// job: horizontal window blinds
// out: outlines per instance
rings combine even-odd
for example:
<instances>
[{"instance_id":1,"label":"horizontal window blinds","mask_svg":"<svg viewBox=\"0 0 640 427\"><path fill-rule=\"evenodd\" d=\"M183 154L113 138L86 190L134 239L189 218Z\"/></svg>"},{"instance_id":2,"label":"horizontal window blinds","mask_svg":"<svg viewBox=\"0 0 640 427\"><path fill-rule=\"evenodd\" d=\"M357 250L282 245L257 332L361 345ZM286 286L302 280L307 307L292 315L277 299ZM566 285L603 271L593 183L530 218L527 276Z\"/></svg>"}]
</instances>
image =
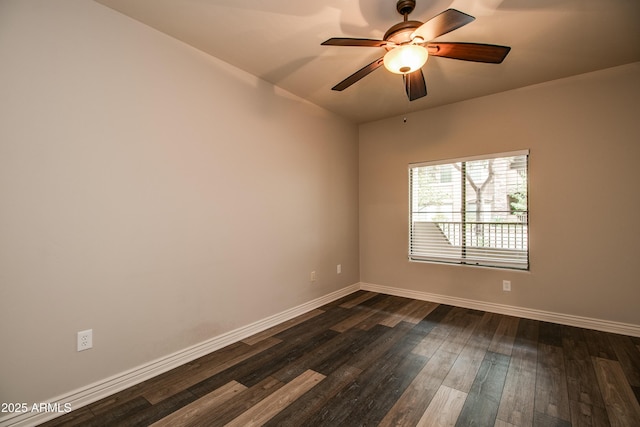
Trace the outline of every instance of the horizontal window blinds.
<instances>
[{"instance_id":1,"label":"horizontal window blinds","mask_svg":"<svg viewBox=\"0 0 640 427\"><path fill-rule=\"evenodd\" d=\"M415 164L409 165L410 211L409 259L416 261L432 261L520 269L529 269L528 238L528 150L487 156Z\"/></svg>"}]
</instances>

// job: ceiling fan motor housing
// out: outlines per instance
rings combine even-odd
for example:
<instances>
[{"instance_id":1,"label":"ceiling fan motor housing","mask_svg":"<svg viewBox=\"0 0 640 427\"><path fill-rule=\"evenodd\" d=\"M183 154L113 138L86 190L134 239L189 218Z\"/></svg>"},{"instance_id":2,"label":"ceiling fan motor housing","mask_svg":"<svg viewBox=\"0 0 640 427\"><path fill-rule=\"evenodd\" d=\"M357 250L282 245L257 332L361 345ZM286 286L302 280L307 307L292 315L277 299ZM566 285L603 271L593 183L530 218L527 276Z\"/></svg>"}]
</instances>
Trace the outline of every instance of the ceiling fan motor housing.
<instances>
[{"instance_id":1,"label":"ceiling fan motor housing","mask_svg":"<svg viewBox=\"0 0 640 427\"><path fill-rule=\"evenodd\" d=\"M389 41L399 45L408 43L412 41L411 36L416 29L420 27L423 23L419 21L404 21L393 26L386 32L383 39L386 41ZM387 50L391 50L388 47Z\"/></svg>"}]
</instances>

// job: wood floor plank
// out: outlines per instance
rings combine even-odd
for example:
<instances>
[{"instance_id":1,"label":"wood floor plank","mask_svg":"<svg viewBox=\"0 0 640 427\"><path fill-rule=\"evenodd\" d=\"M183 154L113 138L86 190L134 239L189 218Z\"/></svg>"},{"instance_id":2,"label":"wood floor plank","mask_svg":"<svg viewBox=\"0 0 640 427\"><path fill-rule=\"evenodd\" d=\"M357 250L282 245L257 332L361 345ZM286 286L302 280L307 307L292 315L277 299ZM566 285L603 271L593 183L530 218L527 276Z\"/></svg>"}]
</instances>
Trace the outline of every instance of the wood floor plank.
<instances>
[{"instance_id":1,"label":"wood floor plank","mask_svg":"<svg viewBox=\"0 0 640 427\"><path fill-rule=\"evenodd\" d=\"M150 404L147 400L140 396L116 405L109 405L109 407L100 412L94 412L95 417L84 425L90 426L103 424L106 425L124 423L121 421L130 417L135 416L150 410L155 411L154 406ZM172 403L178 400L182 401L183 397L185 402L189 402L189 394L185 395L180 395L178 399L174 399L169 403Z\"/></svg>"},{"instance_id":2,"label":"wood floor plank","mask_svg":"<svg viewBox=\"0 0 640 427\"><path fill-rule=\"evenodd\" d=\"M381 369L386 369L386 373L377 381L373 380L364 382L364 386L360 388L357 398L358 405L352 407L342 425L378 425L387 413L417 374L426 363L425 358L412 354L408 351L402 351L403 357L398 356L398 364L393 363ZM366 378L363 374L362 378Z\"/></svg>"},{"instance_id":3,"label":"wood floor plank","mask_svg":"<svg viewBox=\"0 0 640 427\"><path fill-rule=\"evenodd\" d=\"M572 427L610 427L611 425L605 408L576 401L570 400L571 417Z\"/></svg>"},{"instance_id":4,"label":"wood floor plank","mask_svg":"<svg viewBox=\"0 0 640 427\"><path fill-rule=\"evenodd\" d=\"M535 402L535 411L540 414L544 414L561 420L570 421L570 410L568 393L567 388L567 379L564 362L564 355L561 347L540 342L538 346L538 352L536 373ZM556 334L560 339L552 341L561 344L561 335L558 330Z\"/></svg>"},{"instance_id":5,"label":"wood floor plank","mask_svg":"<svg viewBox=\"0 0 640 427\"><path fill-rule=\"evenodd\" d=\"M372 297L360 302L357 306L364 307L374 307L379 305L380 304L385 304L383 303L393 296L391 295L379 293L375 293L377 294Z\"/></svg>"},{"instance_id":6,"label":"wood floor plank","mask_svg":"<svg viewBox=\"0 0 640 427\"><path fill-rule=\"evenodd\" d=\"M374 339L377 335L367 333L361 330L349 330L344 333L337 334L332 338L304 354L300 357L296 358L290 356L290 362L285 365L279 370L271 374L274 377L283 382L288 382L309 369L322 373L326 371L328 375L334 368L333 364L335 360L340 359L346 362L350 356L361 349L366 347L369 342Z\"/></svg>"},{"instance_id":7,"label":"wood floor plank","mask_svg":"<svg viewBox=\"0 0 640 427\"><path fill-rule=\"evenodd\" d=\"M453 366L444 381L443 385L468 393L474 381L487 352L488 347L500 321L500 317L492 313L484 313L469 339L460 353Z\"/></svg>"},{"instance_id":8,"label":"wood floor plank","mask_svg":"<svg viewBox=\"0 0 640 427\"><path fill-rule=\"evenodd\" d=\"M518 330L511 353L511 358L503 392L496 419L519 426L528 426L533 424L537 356L538 322L522 318L518 325Z\"/></svg>"},{"instance_id":9,"label":"wood floor plank","mask_svg":"<svg viewBox=\"0 0 640 427\"><path fill-rule=\"evenodd\" d=\"M231 367L213 375L189 387L187 390L199 397L201 397L221 387L225 384L251 372L257 367L261 367L261 361L265 359L265 354L270 355L276 355L280 353L269 352L269 349L254 355ZM278 346L283 345L281 342Z\"/></svg>"},{"instance_id":10,"label":"wood floor plank","mask_svg":"<svg viewBox=\"0 0 640 427\"><path fill-rule=\"evenodd\" d=\"M589 352L582 328L563 326L562 331L563 350L567 380L567 390L570 403L571 422L576 426L609 426L608 418Z\"/></svg>"},{"instance_id":11,"label":"wood floor plank","mask_svg":"<svg viewBox=\"0 0 640 427\"><path fill-rule=\"evenodd\" d=\"M86 426L96 419L95 418L94 415L88 407L82 407L71 412L63 416L54 419L39 425L42 427L58 427L62 426L69 427Z\"/></svg>"},{"instance_id":12,"label":"wood floor plank","mask_svg":"<svg viewBox=\"0 0 640 427\"><path fill-rule=\"evenodd\" d=\"M309 362L308 368L312 369L327 376L344 364L349 364L361 370L372 360L378 355L383 353L391 345L393 341L391 337L394 331L387 327L379 325L368 331L357 330L349 331L339 335L336 342L338 343L334 348L330 357L313 357Z\"/></svg>"},{"instance_id":13,"label":"wood floor plank","mask_svg":"<svg viewBox=\"0 0 640 427\"><path fill-rule=\"evenodd\" d=\"M594 357L604 358L612 360L617 360L617 356L608 338L607 333L599 331L585 329L583 331L590 355Z\"/></svg>"},{"instance_id":14,"label":"wood floor plank","mask_svg":"<svg viewBox=\"0 0 640 427\"><path fill-rule=\"evenodd\" d=\"M137 411L152 405L149 401L142 396L142 394L146 388L148 383L153 380L150 380L131 387L95 402L87 406L94 415L99 416L107 413L120 412L118 413Z\"/></svg>"},{"instance_id":15,"label":"wood floor plank","mask_svg":"<svg viewBox=\"0 0 640 427\"><path fill-rule=\"evenodd\" d=\"M488 350L492 352L504 354L510 357L513 347L513 345L518 328L519 318L508 316L502 316L499 324L491 343L490 344Z\"/></svg>"},{"instance_id":16,"label":"wood floor plank","mask_svg":"<svg viewBox=\"0 0 640 427\"><path fill-rule=\"evenodd\" d=\"M437 351L429 360L424 367L396 402L381 422L379 426L411 426L416 424L421 418L428 405L437 392L452 365L458 355L444 351Z\"/></svg>"},{"instance_id":17,"label":"wood floor plank","mask_svg":"<svg viewBox=\"0 0 640 427\"><path fill-rule=\"evenodd\" d=\"M439 304L427 301L417 300L414 309L407 314L402 320L406 322L416 324L423 320L424 318L437 308Z\"/></svg>"},{"instance_id":18,"label":"wood floor plank","mask_svg":"<svg viewBox=\"0 0 640 427\"><path fill-rule=\"evenodd\" d=\"M630 385L633 387L640 387L640 352L630 337L617 334L608 334L609 341L626 376Z\"/></svg>"},{"instance_id":19,"label":"wood floor plank","mask_svg":"<svg viewBox=\"0 0 640 427\"><path fill-rule=\"evenodd\" d=\"M456 422L464 404L467 394L463 392L442 385L438 390L424 413L416 425L416 427L452 427L456 425Z\"/></svg>"},{"instance_id":20,"label":"wood floor plank","mask_svg":"<svg viewBox=\"0 0 640 427\"><path fill-rule=\"evenodd\" d=\"M331 326L351 316L354 313L349 309L345 309L338 306L327 309L324 306L319 308L324 311L324 312L301 323L293 326L273 336L285 342L298 339L304 339L310 335L316 334L320 331L328 330Z\"/></svg>"},{"instance_id":21,"label":"wood floor plank","mask_svg":"<svg viewBox=\"0 0 640 427\"><path fill-rule=\"evenodd\" d=\"M442 327L436 326L416 347L413 351L416 354L429 358L433 356L443 344L448 337L452 329L447 327Z\"/></svg>"},{"instance_id":22,"label":"wood floor plank","mask_svg":"<svg viewBox=\"0 0 640 427\"><path fill-rule=\"evenodd\" d=\"M572 427L571 423L568 421L553 417L553 416L535 411L534 416L533 425L537 427L537 426L552 427Z\"/></svg>"},{"instance_id":23,"label":"wood floor plank","mask_svg":"<svg viewBox=\"0 0 640 427\"><path fill-rule=\"evenodd\" d=\"M387 353L390 357L388 365L373 365L369 371L376 372L377 379L367 378L367 370L360 377L364 384L356 397L358 403L357 409L349 411L349 416L343 420L344 425L378 425L421 370L425 365L428 359L411 352L433 328L434 324L430 322L422 321L417 324ZM378 371L382 371L383 375L379 376ZM406 324L403 320L402 324Z\"/></svg>"},{"instance_id":24,"label":"wood floor plank","mask_svg":"<svg viewBox=\"0 0 640 427\"><path fill-rule=\"evenodd\" d=\"M425 320L435 322L434 326L430 333L420 342L413 351L416 354L426 357L432 357L439 348L446 343L450 336L455 337L455 332L464 327L468 324L469 319L465 314L464 309L447 307L448 306L440 306L429 315ZM440 314L443 310L447 310L444 314Z\"/></svg>"},{"instance_id":25,"label":"wood floor plank","mask_svg":"<svg viewBox=\"0 0 640 427\"><path fill-rule=\"evenodd\" d=\"M450 305L442 304L438 304L435 309L430 312L422 321L428 322L435 326L439 325L454 307Z\"/></svg>"},{"instance_id":26,"label":"wood floor plank","mask_svg":"<svg viewBox=\"0 0 640 427\"><path fill-rule=\"evenodd\" d=\"M619 362L596 357L593 361L599 386L602 392L610 422L612 427L617 427L640 426L640 406L628 382L624 372Z\"/></svg>"},{"instance_id":27,"label":"wood floor plank","mask_svg":"<svg viewBox=\"0 0 640 427\"><path fill-rule=\"evenodd\" d=\"M191 403L198 398L186 390L171 396L153 405L137 411L133 411L122 417L115 419L110 419L111 412L95 418L95 423L88 423L86 427L92 427L97 425L104 426L132 427L135 426L146 426L167 416L170 414Z\"/></svg>"},{"instance_id":28,"label":"wood floor plank","mask_svg":"<svg viewBox=\"0 0 640 427\"><path fill-rule=\"evenodd\" d=\"M377 310L379 316L378 323L383 325L392 327L398 324L402 319L412 308L411 305L416 301L408 298L397 296L391 296L382 303L372 307Z\"/></svg>"},{"instance_id":29,"label":"wood floor plank","mask_svg":"<svg viewBox=\"0 0 640 427\"><path fill-rule=\"evenodd\" d=\"M370 292L363 290L358 290L354 292L346 295L335 300L329 302L318 308L326 311L330 311L334 308L339 307L343 304L346 303L355 298L357 298L364 294ZM351 307L346 307L349 308Z\"/></svg>"},{"instance_id":30,"label":"wood floor plank","mask_svg":"<svg viewBox=\"0 0 640 427\"><path fill-rule=\"evenodd\" d=\"M408 304L411 300L407 298L392 296L388 296L388 297L372 306L371 307L374 311L373 315L367 317L356 325L357 328L365 330L369 330L377 324L381 324L389 318L393 316L395 312Z\"/></svg>"},{"instance_id":31,"label":"wood floor plank","mask_svg":"<svg viewBox=\"0 0 640 427\"><path fill-rule=\"evenodd\" d=\"M377 354L375 358L371 358L360 375L332 398L325 405L320 411L307 420L310 425L350 425L362 423L366 425L376 425L396 399L426 362L425 358L411 354L412 348L417 344L423 333L420 328L403 322L395 328L391 328L388 333L396 335L391 346L387 346L387 351Z\"/></svg>"},{"instance_id":32,"label":"wood floor plank","mask_svg":"<svg viewBox=\"0 0 640 427\"><path fill-rule=\"evenodd\" d=\"M376 312L375 310L369 307L363 306L359 306L352 309L353 314L349 317L333 325L330 329L337 332L344 332L354 327L366 319L374 315Z\"/></svg>"},{"instance_id":33,"label":"wood floor plank","mask_svg":"<svg viewBox=\"0 0 640 427\"><path fill-rule=\"evenodd\" d=\"M354 307L380 294L373 292L363 292L363 293L354 298L352 298L341 304L340 303L340 307L349 309Z\"/></svg>"},{"instance_id":34,"label":"wood floor plank","mask_svg":"<svg viewBox=\"0 0 640 427\"><path fill-rule=\"evenodd\" d=\"M406 304L394 311L389 313L388 316L379 322L380 324L385 326L392 327L396 326L400 321L408 321L407 319L413 314L426 307L433 307L430 309L435 309L436 304L432 304L426 305L423 301L415 300L408 300ZM415 317L410 318L413 320L408 322L412 323L418 323L428 312L421 318L417 319L417 321Z\"/></svg>"},{"instance_id":35,"label":"wood floor plank","mask_svg":"<svg viewBox=\"0 0 640 427\"><path fill-rule=\"evenodd\" d=\"M254 346L245 345L229 348L225 348L215 352L216 357L203 358L189 363L174 371L150 381L145 384L145 390L142 394L150 403L155 404L162 401L168 397L197 384L202 381L226 370L272 347L281 343L281 341L271 337L262 340Z\"/></svg>"},{"instance_id":36,"label":"wood floor plank","mask_svg":"<svg viewBox=\"0 0 640 427\"><path fill-rule=\"evenodd\" d=\"M563 327L562 325L546 322L541 321L539 324L539 333L538 340L540 344L558 347L562 347L563 343L562 344L563 332L562 334Z\"/></svg>"},{"instance_id":37,"label":"wood floor plank","mask_svg":"<svg viewBox=\"0 0 640 427\"><path fill-rule=\"evenodd\" d=\"M272 373L277 371L295 358L300 357L306 352L335 336L335 332L324 329L331 324L331 318L326 318L328 311L325 312L274 336L255 344L259 346L263 341L276 340L283 340L278 344L270 347L236 364L189 387L190 391L199 397L203 396L232 380L236 380L250 387L261 381ZM330 311L339 316L347 316L348 310L336 308Z\"/></svg>"},{"instance_id":38,"label":"wood floor plank","mask_svg":"<svg viewBox=\"0 0 640 427\"><path fill-rule=\"evenodd\" d=\"M313 415L320 412L326 405L328 401L349 384L353 383L362 370L343 364L332 372L321 382L311 390L281 411L265 423L265 427L298 427L302 425L309 425L307 421Z\"/></svg>"},{"instance_id":39,"label":"wood floor plank","mask_svg":"<svg viewBox=\"0 0 640 427\"><path fill-rule=\"evenodd\" d=\"M364 371L387 352L392 347L404 338L405 335L408 334L414 325L413 325L402 322L394 328L388 328L378 324L378 329L384 331L377 339L372 342L370 347L365 351L358 352L349 360L349 364Z\"/></svg>"},{"instance_id":40,"label":"wood floor plank","mask_svg":"<svg viewBox=\"0 0 640 427\"><path fill-rule=\"evenodd\" d=\"M448 329L447 340L435 352L429 359L423 369L419 372L381 422L380 426L413 426L419 421L447 375L476 325L465 315L464 311L454 308L443 318L442 323L450 321L450 325L443 325L443 329ZM435 326L432 331L427 338L436 330ZM414 349L414 354L419 354Z\"/></svg>"},{"instance_id":41,"label":"wood floor plank","mask_svg":"<svg viewBox=\"0 0 640 427\"><path fill-rule=\"evenodd\" d=\"M324 310L315 309L289 320L260 332L242 340L245 344L253 345L267 338L271 337L292 327L293 326L300 324L314 317L324 313Z\"/></svg>"},{"instance_id":42,"label":"wood floor plank","mask_svg":"<svg viewBox=\"0 0 640 427\"><path fill-rule=\"evenodd\" d=\"M507 422L497 419L494 425L494 427L519 427Z\"/></svg>"},{"instance_id":43,"label":"wood floor plank","mask_svg":"<svg viewBox=\"0 0 640 427\"><path fill-rule=\"evenodd\" d=\"M456 423L457 427L470 426L492 426L495 422L509 366L510 357L502 354L487 351L476 377L469 391L460 415Z\"/></svg>"},{"instance_id":44,"label":"wood floor plank","mask_svg":"<svg viewBox=\"0 0 640 427\"><path fill-rule=\"evenodd\" d=\"M226 425L230 427L241 427L260 426L273 417L280 411L316 385L325 378L325 376L312 370L308 370L292 381L288 383L259 402L227 424Z\"/></svg>"},{"instance_id":45,"label":"wood floor plank","mask_svg":"<svg viewBox=\"0 0 640 427\"><path fill-rule=\"evenodd\" d=\"M205 420L204 425L211 427L220 427L225 425L248 410L255 405L272 394L276 392L286 384L272 377L267 377L260 382L236 394L233 399L228 400L225 404L217 408L211 416Z\"/></svg>"},{"instance_id":46,"label":"wood floor plank","mask_svg":"<svg viewBox=\"0 0 640 427\"><path fill-rule=\"evenodd\" d=\"M272 375L281 370L289 364L293 363L306 354L314 352L318 348L335 337L337 333L330 330L326 330L314 334L310 334L305 337L287 342L278 347L271 348L257 355L253 358L249 368L242 374L236 374L236 379L241 383L250 387L268 376Z\"/></svg>"},{"instance_id":47,"label":"wood floor plank","mask_svg":"<svg viewBox=\"0 0 640 427\"><path fill-rule=\"evenodd\" d=\"M598 406L604 409L604 404L595 374L594 368L586 340L582 328L566 327L563 330L563 352L567 377L568 393L569 399L578 402L585 404Z\"/></svg>"},{"instance_id":48,"label":"wood floor plank","mask_svg":"<svg viewBox=\"0 0 640 427\"><path fill-rule=\"evenodd\" d=\"M478 326L477 316L471 315L465 312L451 325L455 328L449 335L447 340L441 345L441 350L451 352L459 355L474 332L476 327Z\"/></svg>"},{"instance_id":49,"label":"wood floor plank","mask_svg":"<svg viewBox=\"0 0 640 427\"><path fill-rule=\"evenodd\" d=\"M205 424L207 420L215 416L215 412L218 407L234 397L239 393L248 388L236 381L232 381L227 384L200 398L152 424L153 427L176 427L197 426Z\"/></svg>"}]
</instances>

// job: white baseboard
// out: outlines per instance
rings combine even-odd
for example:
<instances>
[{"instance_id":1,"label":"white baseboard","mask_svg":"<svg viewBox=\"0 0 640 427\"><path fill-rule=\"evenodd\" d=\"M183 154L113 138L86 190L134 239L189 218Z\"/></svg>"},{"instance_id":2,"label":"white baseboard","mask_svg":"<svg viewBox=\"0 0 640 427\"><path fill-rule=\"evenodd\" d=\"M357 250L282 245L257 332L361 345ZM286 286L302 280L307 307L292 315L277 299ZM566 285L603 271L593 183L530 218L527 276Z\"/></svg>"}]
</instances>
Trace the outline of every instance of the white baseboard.
<instances>
[{"instance_id":1,"label":"white baseboard","mask_svg":"<svg viewBox=\"0 0 640 427\"><path fill-rule=\"evenodd\" d=\"M75 410L161 374L219 349L298 316L359 290L360 284L355 284L292 308L223 334L203 342L105 379L46 401L63 409L67 403ZM19 427L35 426L62 415L55 412L25 412L11 414L0 418L0 427L6 427L10 426Z\"/></svg>"},{"instance_id":2,"label":"white baseboard","mask_svg":"<svg viewBox=\"0 0 640 427\"><path fill-rule=\"evenodd\" d=\"M364 283L360 283L360 289L370 291L438 303L502 314L572 326L631 336L640 337L640 325L637 325L565 314L514 306L480 301L399 288Z\"/></svg>"}]
</instances>

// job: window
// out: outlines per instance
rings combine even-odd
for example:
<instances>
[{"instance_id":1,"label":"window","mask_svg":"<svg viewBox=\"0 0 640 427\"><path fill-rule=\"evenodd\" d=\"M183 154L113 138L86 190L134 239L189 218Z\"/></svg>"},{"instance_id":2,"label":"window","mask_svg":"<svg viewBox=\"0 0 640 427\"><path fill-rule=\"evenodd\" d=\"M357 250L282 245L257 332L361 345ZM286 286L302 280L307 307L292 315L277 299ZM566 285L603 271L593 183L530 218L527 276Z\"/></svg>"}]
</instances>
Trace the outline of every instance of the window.
<instances>
[{"instance_id":1,"label":"window","mask_svg":"<svg viewBox=\"0 0 640 427\"><path fill-rule=\"evenodd\" d=\"M494 155L443 161L428 162L409 165L410 217L409 259L413 261L443 262L528 270L528 150Z\"/></svg>"}]
</instances>

